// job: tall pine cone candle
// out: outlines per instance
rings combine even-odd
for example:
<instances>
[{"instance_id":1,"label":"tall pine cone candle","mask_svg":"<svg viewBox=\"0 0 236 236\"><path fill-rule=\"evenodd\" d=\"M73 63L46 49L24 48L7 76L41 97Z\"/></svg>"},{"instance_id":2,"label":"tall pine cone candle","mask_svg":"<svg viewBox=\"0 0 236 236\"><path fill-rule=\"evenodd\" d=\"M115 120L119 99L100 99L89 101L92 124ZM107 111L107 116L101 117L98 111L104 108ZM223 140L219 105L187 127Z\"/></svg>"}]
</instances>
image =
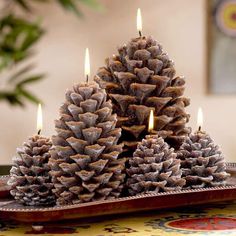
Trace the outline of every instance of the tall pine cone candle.
<instances>
[{"instance_id":1,"label":"tall pine cone candle","mask_svg":"<svg viewBox=\"0 0 236 236\"><path fill-rule=\"evenodd\" d=\"M66 100L60 109L60 119L55 121L57 135L52 138L53 145L52 156L50 160L51 169L50 173L52 177L54 185L53 191L57 198L57 205L73 204L98 200L110 199L119 197L124 186L125 172L125 159L118 156L122 151L122 145L116 145L121 134L121 129L116 127L117 118L116 114L112 114L112 106L111 101L107 100L107 96L105 90L101 89L96 83L83 83L74 85L72 89L66 92Z\"/></svg>"},{"instance_id":2,"label":"tall pine cone candle","mask_svg":"<svg viewBox=\"0 0 236 236\"><path fill-rule=\"evenodd\" d=\"M50 139L42 136L39 134L29 138L28 142L24 142L23 147L17 149L17 155L13 159L13 166L10 171L10 178L7 184L11 186L10 193L16 200L25 205L34 206L41 206L50 205L54 204L54 196L51 190L53 186L49 172L50 169L48 165L48 161L50 157L49 151L52 145ZM40 112L40 105L39 110Z\"/></svg>"},{"instance_id":3,"label":"tall pine cone candle","mask_svg":"<svg viewBox=\"0 0 236 236\"><path fill-rule=\"evenodd\" d=\"M186 182L185 188L196 188L213 187L222 186L226 185L226 180L231 175L226 172L226 166L225 159L218 145L215 145L213 141L209 135L205 132L201 131L202 125L199 125L199 130L187 138L180 148L178 152L178 157L181 161L181 166L183 174L183 178L187 181ZM199 110L198 117L201 117L201 110ZM201 120L203 118L198 118Z\"/></svg>"},{"instance_id":4,"label":"tall pine cone candle","mask_svg":"<svg viewBox=\"0 0 236 236\"><path fill-rule=\"evenodd\" d=\"M126 155L131 156L136 147L137 143L143 139L147 133L147 123L148 115L151 109L155 109L155 118L159 121L155 129L158 130L164 130L167 135L165 139L171 146L177 148L181 145L185 138L190 133L190 129L186 127L189 117L184 108L190 104L189 99L183 97L185 86L185 78L180 76L175 77L175 70L173 61L169 58L168 54L163 51L162 47L156 40L151 37L140 36L131 40L128 44L118 48L118 54L106 59L106 66L100 68L95 76L95 80L101 87L106 89L109 97L112 101L113 107L113 112L118 115L118 121L117 126L122 128L122 135L120 140L124 143L124 147L129 151Z\"/></svg>"}]
</instances>

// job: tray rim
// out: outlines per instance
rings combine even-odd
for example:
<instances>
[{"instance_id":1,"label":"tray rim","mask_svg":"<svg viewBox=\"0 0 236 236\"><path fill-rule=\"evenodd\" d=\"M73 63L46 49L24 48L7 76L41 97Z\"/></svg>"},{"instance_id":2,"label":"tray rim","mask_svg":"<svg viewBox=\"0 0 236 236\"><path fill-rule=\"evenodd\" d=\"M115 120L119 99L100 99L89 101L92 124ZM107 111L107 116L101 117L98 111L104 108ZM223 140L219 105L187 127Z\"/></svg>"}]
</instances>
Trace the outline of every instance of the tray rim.
<instances>
[{"instance_id":1,"label":"tray rim","mask_svg":"<svg viewBox=\"0 0 236 236\"><path fill-rule=\"evenodd\" d=\"M0 175L0 179L9 178L10 175Z\"/></svg>"},{"instance_id":2,"label":"tray rim","mask_svg":"<svg viewBox=\"0 0 236 236\"><path fill-rule=\"evenodd\" d=\"M6 207L4 207L4 205L0 207L0 212L13 212L17 213L17 212L21 213L26 212L42 212L61 211L80 208L95 206L102 204L107 204L118 203L126 201L131 201L141 199L146 199L155 197L168 196L172 196L191 193L197 193L213 191L230 190L235 189L236 191L236 182L235 185L231 185L218 187L212 187L193 189L187 189L176 191L165 192L157 193L141 194L134 196L132 196L122 197L110 200L101 200L92 202L73 204L61 206L57 206L57 205L49 207L40 207L34 206L32 207L23 205L18 208L7 208L7 204L16 201L13 199L8 198L4 199L10 201L6 201ZM236 168L236 162L226 162L226 166L230 171L230 168ZM0 176L0 179L10 178L9 177L8 175L2 175L4 176Z\"/></svg>"},{"instance_id":3,"label":"tray rim","mask_svg":"<svg viewBox=\"0 0 236 236\"><path fill-rule=\"evenodd\" d=\"M4 212L2 211L9 212L45 212L58 211L62 211L77 208L81 208L89 206L93 206L103 204L108 204L115 203L132 200L149 198L165 196L172 196L176 195L192 193L196 193L212 191L226 190L235 189L236 191L236 185L229 185L231 186L223 187L218 187L200 188L197 190L189 190L173 191L166 193L167 192L154 194L146 194L128 197L116 198L118 199L110 200L104 200L85 203L76 204L72 204L63 206L57 206L57 205L50 207L39 207L35 206L31 208L22 205L22 208L5 208L4 206L0 207L0 212ZM15 200L14 199L10 200L5 203L15 202Z\"/></svg>"}]
</instances>

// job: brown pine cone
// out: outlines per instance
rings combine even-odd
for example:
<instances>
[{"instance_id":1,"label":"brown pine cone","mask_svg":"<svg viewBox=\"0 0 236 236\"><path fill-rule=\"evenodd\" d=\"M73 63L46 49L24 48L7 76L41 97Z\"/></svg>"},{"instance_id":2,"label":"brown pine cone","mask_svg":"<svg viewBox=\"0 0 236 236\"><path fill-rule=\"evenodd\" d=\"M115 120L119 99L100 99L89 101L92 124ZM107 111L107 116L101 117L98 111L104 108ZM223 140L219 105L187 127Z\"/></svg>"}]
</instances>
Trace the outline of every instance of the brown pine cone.
<instances>
[{"instance_id":1,"label":"brown pine cone","mask_svg":"<svg viewBox=\"0 0 236 236\"><path fill-rule=\"evenodd\" d=\"M226 171L226 166L224 157L220 149L206 133L199 132L190 135L183 144L178 152L178 157L181 161L181 167L183 174L183 176L186 180L186 184L185 188L198 188L211 187L222 186L226 185L226 180L229 175Z\"/></svg>"},{"instance_id":2,"label":"brown pine cone","mask_svg":"<svg viewBox=\"0 0 236 236\"><path fill-rule=\"evenodd\" d=\"M185 80L184 77L175 77L174 63L162 49L161 45L151 37L140 37L131 40L128 44L123 46L118 49L118 54L106 60L106 66L99 69L97 74L94 79L101 87L106 89L107 93L113 104L113 112L118 115L118 121L117 125L122 128L122 133L121 140L124 144L127 151L127 156L132 156L133 152L136 148L137 142L141 141L147 133L148 116L152 108L154 111L155 119L157 120L155 129L159 131L165 131L165 139L172 147L179 148L185 138L190 132L190 128L186 128L186 124L189 120L189 114L186 113L185 108L190 103L189 99L183 97Z\"/></svg>"},{"instance_id":3,"label":"brown pine cone","mask_svg":"<svg viewBox=\"0 0 236 236\"><path fill-rule=\"evenodd\" d=\"M50 172L54 185L53 191L57 198L57 204L61 205L78 203L115 198L119 197L124 186L125 170L125 158L119 158L119 155L122 151L122 145L117 144L119 138L121 134L121 129L116 127L117 118L116 114L112 114L112 106L110 101L107 101L107 97L105 91L99 87L95 82L91 84L82 84L76 85L66 93L66 102L61 106L60 113L60 119L55 121L57 135L52 138L53 144L52 158L50 160L51 171Z\"/></svg>"},{"instance_id":4,"label":"brown pine cone","mask_svg":"<svg viewBox=\"0 0 236 236\"><path fill-rule=\"evenodd\" d=\"M13 166L10 171L10 178L7 184L11 186L11 195L18 201L25 205L34 206L38 206L53 205L55 200L54 195L51 190L53 186L49 172L50 169L48 165L48 161L50 157L49 151L52 145L50 139L37 135L36 135L23 144L23 147L17 149L17 155L13 159Z\"/></svg>"},{"instance_id":5,"label":"brown pine cone","mask_svg":"<svg viewBox=\"0 0 236 236\"><path fill-rule=\"evenodd\" d=\"M134 154L133 158L129 158L129 164L130 166L127 170L128 178L127 182L128 190L131 195L134 195L146 193L153 193L181 190L184 184L185 184L185 180L180 177L182 173L180 169L180 160L176 159L176 154L173 149L168 147L170 146L160 137L151 135L153 136L146 136L138 146Z\"/></svg>"}]
</instances>

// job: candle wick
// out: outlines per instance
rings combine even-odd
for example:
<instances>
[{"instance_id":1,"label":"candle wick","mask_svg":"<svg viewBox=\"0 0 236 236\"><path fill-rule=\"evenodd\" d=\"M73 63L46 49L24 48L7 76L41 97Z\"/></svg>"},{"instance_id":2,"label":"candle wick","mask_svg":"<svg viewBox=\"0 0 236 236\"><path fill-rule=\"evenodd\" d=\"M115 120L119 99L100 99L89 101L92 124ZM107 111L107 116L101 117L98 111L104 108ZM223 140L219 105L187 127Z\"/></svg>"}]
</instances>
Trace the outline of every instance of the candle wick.
<instances>
[{"instance_id":1,"label":"candle wick","mask_svg":"<svg viewBox=\"0 0 236 236\"><path fill-rule=\"evenodd\" d=\"M41 129L39 129L37 133L39 136L41 132Z\"/></svg>"},{"instance_id":2,"label":"candle wick","mask_svg":"<svg viewBox=\"0 0 236 236\"><path fill-rule=\"evenodd\" d=\"M90 76L86 75L86 81L88 84L89 77Z\"/></svg>"},{"instance_id":3,"label":"candle wick","mask_svg":"<svg viewBox=\"0 0 236 236\"><path fill-rule=\"evenodd\" d=\"M200 133L201 130L201 126L199 126L198 130Z\"/></svg>"},{"instance_id":4,"label":"candle wick","mask_svg":"<svg viewBox=\"0 0 236 236\"><path fill-rule=\"evenodd\" d=\"M139 32L139 36L142 37L142 33L140 29Z\"/></svg>"}]
</instances>

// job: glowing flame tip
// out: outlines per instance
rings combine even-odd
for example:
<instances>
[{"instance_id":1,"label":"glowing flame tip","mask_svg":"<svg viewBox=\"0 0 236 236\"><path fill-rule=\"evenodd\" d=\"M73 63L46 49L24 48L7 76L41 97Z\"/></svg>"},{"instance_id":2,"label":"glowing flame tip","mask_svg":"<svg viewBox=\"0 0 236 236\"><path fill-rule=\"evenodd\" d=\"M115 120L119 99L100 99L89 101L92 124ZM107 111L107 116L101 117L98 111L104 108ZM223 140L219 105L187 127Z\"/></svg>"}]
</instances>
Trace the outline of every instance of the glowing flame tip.
<instances>
[{"instance_id":1,"label":"glowing flame tip","mask_svg":"<svg viewBox=\"0 0 236 236\"><path fill-rule=\"evenodd\" d=\"M201 107L200 106L198 110L197 121L197 125L199 130L201 130L203 125L203 112Z\"/></svg>"},{"instance_id":2,"label":"glowing flame tip","mask_svg":"<svg viewBox=\"0 0 236 236\"><path fill-rule=\"evenodd\" d=\"M140 35L142 31L142 20L141 11L139 7L137 10L137 30L139 33Z\"/></svg>"},{"instance_id":3,"label":"glowing flame tip","mask_svg":"<svg viewBox=\"0 0 236 236\"><path fill-rule=\"evenodd\" d=\"M154 128L154 113L152 109L150 112L149 119L148 128L148 132L152 132Z\"/></svg>"},{"instance_id":4,"label":"glowing flame tip","mask_svg":"<svg viewBox=\"0 0 236 236\"><path fill-rule=\"evenodd\" d=\"M42 112L42 106L39 102L38 106L37 115L37 133L40 134L42 130L43 123Z\"/></svg>"},{"instance_id":5,"label":"glowing flame tip","mask_svg":"<svg viewBox=\"0 0 236 236\"><path fill-rule=\"evenodd\" d=\"M90 49L86 48L85 55L85 63L84 67L85 65L84 70L85 77L87 80L90 75L90 63L89 50Z\"/></svg>"}]
</instances>

